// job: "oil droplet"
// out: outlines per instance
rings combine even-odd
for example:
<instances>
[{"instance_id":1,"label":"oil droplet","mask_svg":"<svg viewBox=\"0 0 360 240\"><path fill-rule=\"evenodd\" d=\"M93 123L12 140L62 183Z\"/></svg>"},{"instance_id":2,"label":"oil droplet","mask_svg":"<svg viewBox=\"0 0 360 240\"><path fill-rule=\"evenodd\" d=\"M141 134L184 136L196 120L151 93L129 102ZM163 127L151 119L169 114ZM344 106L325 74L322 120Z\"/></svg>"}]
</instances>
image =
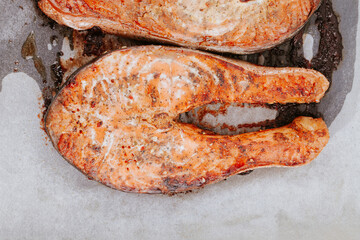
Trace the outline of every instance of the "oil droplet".
<instances>
[{"instance_id":1,"label":"oil droplet","mask_svg":"<svg viewBox=\"0 0 360 240\"><path fill-rule=\"evenodd\" d=\"M28 36L22 47L21 52L22 57L25 59L30 59L36 56L36 52L37 52L35 40L34 32L31 32Z\"/></svg>"},{"instance_id":2,"label":"oil droplet","mask_svg":"<svg viewBox=\"0 0 360 240\"><path fill-rule=\"evenodd\" d=\"M44 65L41 59L37 54L37 49L36 45L34 32L31 32L28 36L23 45L21 50L21 54L23 58L27 60L32 59L33 59L34 65L37 71L40 75L43 81L43 83L46 83L47 82L46 77L46 70Z\"/></svg>"}]
</instances>

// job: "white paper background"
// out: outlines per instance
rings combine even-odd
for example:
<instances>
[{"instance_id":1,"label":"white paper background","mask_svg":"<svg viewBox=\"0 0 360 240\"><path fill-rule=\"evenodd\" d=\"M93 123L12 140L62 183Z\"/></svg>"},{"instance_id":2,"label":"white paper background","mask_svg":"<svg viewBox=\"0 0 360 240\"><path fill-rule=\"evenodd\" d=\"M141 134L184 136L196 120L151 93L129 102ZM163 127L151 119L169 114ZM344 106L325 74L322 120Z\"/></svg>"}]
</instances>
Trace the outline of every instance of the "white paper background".
<instances>
[{"instance_id":1,"label":"white paper background","mask_svg":"<svg viewBox=\"0 0 360 240\"><path fill-rule=\"evenodd\" d=\"M173 196L128 194L107 188L100 184L90 181L60 157L45 138L45 134L40 128L40 120L37 115L41 112L39 99L41 93L35 80L23 73L13 73L3 79L0 99L0 239L205 239L360 239L360 107L359 102L360 78L360 70L355 68L355 77L352 89L340 113L332 124L330 130L332 136L328 145L318 158L309 165L294 169L267 169L257 170L247 176L236 176L193 193ZM360 66L360 37L357 37L357 61L355 66Z\"/></svg>"}]
</instances>

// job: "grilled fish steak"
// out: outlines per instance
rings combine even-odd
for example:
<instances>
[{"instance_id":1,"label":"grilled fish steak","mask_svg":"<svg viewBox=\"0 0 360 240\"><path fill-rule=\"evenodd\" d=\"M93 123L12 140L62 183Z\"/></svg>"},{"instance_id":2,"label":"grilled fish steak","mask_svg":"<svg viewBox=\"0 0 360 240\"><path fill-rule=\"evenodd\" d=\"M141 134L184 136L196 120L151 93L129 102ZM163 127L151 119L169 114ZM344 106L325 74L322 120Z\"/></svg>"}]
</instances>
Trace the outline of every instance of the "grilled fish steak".
<instances>
[{"instance_id":1,"label":"grilled fish steak","mask_svg":"<svg viewBox=\"0 0 360 240\"><path fill-rule=\"evenodd\" d=\"M306 103L319 101L329 86L327 79L320 73L313 70L293 68L274 68L262 67L193 50L169 47L153 46L142 46L111 52L73 74L52 102L45 119L46 129L55 147L63 157L89 177L106 185L124 191L142 193L173 193L186 191L219 181L232 175L260 167L279 166L299 166L310 162L319 154L329 139L329 133L323 120L306 117L298 117L290 125L274 129L232 136L220 135L177 121L179 114L202 105L219 102L228 103Z\"/></svg>"},{"instance_id":2,"label":"grilled fish steak","mask_svg":"<svg viewBox=\"0 0 360 240\"><path fill-rule=\"evenodd\" d=\"M135 1L117 0L113 1L107 0L100 1L94 0L39 0L39 6L45 14L59 23L80 30L84 30L97 26L109 33L133 37L147 38L188 47L223 52L229 52L241 54L261 51L279 44L294 35L304 25L320 4L322 0L249 0L245 1L235 0L188 0L166 1Z\"/></svg>"}]
</instances>

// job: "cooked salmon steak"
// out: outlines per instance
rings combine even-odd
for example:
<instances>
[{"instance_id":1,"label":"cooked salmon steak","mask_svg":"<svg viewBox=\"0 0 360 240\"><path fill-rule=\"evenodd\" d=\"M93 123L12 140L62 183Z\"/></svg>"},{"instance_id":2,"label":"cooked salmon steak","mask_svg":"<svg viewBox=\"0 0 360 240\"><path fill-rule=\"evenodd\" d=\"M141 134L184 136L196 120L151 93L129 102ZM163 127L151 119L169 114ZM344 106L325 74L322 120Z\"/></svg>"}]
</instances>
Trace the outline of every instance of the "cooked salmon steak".
<instances>
[{"instance_id":1,"label":"cooked salmon steak","mask_svg":"<svg viewBox=\"0 0 360 240\"><path fill-rule=\"evenodd\" d=\"M59 23L80 30L84 30L97 26L109 33L132 37L147 38L188 47L222 52L243 53L252 53L270 48L284 41L295 34L307 21L320 4L321 0L196 0L152 1L146 0L142 1L112 0L39 0L39 6L45 14Z\"/></svg>"},{"instance_id":2,"label":"cooked salmon steak","mask_svg":"<svg viewBox=\"0 0 360 240\"><path fill-rule=\"evenodd\" d=\"M230 136L220 135L177 121L179 114L205 104L220 102L227 103L301 103L318 102L323 96L329 85L327 79L320 73L313 70L294 68L274 68L262 67L193 50L169 47L153 46L141 46L111 52L79 70L70 77L51 104L45 119L46 129L55 147L64 158L89 177L106 185L124 191L142 193L164 193L168 194L186 191L219 181L235 174L257 168L273 166L297 166L309 163L321 152L330 137L324 120L301 116L287 126L263 131Z\"/></svg>"}]
</instances>

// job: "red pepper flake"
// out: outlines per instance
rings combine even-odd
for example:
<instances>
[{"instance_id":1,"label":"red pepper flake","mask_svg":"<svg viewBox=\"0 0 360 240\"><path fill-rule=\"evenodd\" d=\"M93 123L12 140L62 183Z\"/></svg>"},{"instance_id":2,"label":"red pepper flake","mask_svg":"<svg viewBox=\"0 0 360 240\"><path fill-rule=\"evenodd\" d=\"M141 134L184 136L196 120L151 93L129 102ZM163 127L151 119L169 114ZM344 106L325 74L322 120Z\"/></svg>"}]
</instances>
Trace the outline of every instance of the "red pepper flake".
<instances>
[{"instance_id":1,"label":"red pepper flake","mask_svg":"<svg viewBox=\"0 0 360 240\"><path fill-rule=\"evenodd\" d=\"M145 147L143 145L141 148L141 151L144 151Z\"/></svg>"},{"instance_id":2,"label":"red pepper flake","mask_svg":"<svg viewBox=\"0 0 360 240\"><path fill-rule=\"evenodd\" d=\"M102 121L101 121L97 123L97 127L101 127L103 123Z\"/></svg>"},{"instance_id":3,"label":"red pepper flake","mask_svg":"<svg viewBox=\"0 0 360 240\"><path fill-rule=\"evenodd\" d=\"M129 95L129 99L133 100L133 99L132 95Z\"/></svg>"}]
</instances>

